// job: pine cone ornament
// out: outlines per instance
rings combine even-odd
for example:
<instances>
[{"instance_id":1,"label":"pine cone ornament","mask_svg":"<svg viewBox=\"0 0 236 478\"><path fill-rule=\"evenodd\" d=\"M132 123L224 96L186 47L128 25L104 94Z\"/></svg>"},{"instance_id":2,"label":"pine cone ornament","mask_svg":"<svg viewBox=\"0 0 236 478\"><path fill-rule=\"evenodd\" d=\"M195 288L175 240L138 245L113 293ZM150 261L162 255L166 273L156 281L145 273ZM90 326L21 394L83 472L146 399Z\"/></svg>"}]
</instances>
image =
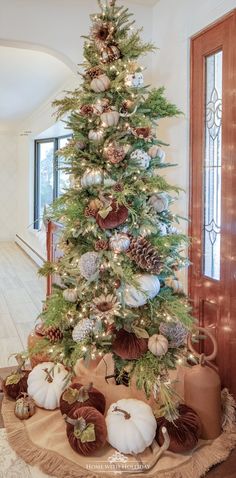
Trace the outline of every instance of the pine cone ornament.
<instances>
[{"instance_id":1,"label":"pine cone ornament","mask_svg":"<svg viewBox=\"0 0 236 478\"><path fill-rule=\"evenodd\" d=\"M53 343L61 341L63 338L63 332L57 327L53 327L53 326L46 329L44 329L44 336Z\"/></svg>"},{"instance_id":2,"label":"pine cone ornament","mask_svg":"<svg viewBox=\"0 0 236 478\"><path fill-rule=\"evenodd\" d=\"M77 324L73 330L72 335L73 340L78 343L79 342L83 341L93 330L94 328L94 321L90 319L83 319Z\"/></svg>"},{"instance_id":3,"label":"pine cone ornament","mask_svg":"<svg viewBox=\"0 0 236 478\"><path fill-rule=\"evenodd\" d=\"M100 68L96 66L97 67L93 67L86 71L86 75L90 77L92 79L96 78L101 75L103 74L103 70Z\"/></svg>"},{"instance_id":4,"label":"pine cone ornament","mask_svg":"<svg viewBox=\"0 0 236 478\"><path fill-rule=\"evenodd\" d=\"M125 157L127 153L127 151L125 147L115 142L111 142L104 150L104 155L107 160L111 163L113 164L117 164L124 160Z\"/></svg>"},{"instance_id":5,"label":"pine cone ornament","mask_svg":"<svg viewBox=\"0 0 236 478\"><path fill-rule=\"evenodd\" d=\"M94 110L93 106L89 105L90 104L87 104L83 105L80 109L80 114L83 116L92 116L94 112Z\"/></svg>"},{"instance_id":6,"label":"pine cone ornament","mask_svg":"<svg viewBox=\"0 0 236 478\"><path fill-rule=\"evenodd\" d=\"M114 186L114 191L118 192L122 192L124 188L124 186L120 183L116 183Z\"/></svg>"},{"instance_id":7,"label":"pine cone ornament","mask_svg":"<svg viewBox=\"0 0 236 478\"><path fill-rule=\"evenodd\" d=\"M129 249L127 252L130 258L142 269L150 273L159 274L163 264L160 257L154 247L143 237L137 238L132 238Z\"/></svg>"},{"instance_id":8,"label":"pine cone ornament","mask_svg":"<svg viewBox=\"0 0 236 478\"><path fill-rule=\"evenodd\" d=\"M177 322L172 322L168 323L162 322L161 323L159 327L159 330L161 334L168 338L169 342L169 347L172 348L177 348L181 346L183 346L186 341L188 333L188 331L186 327L179 321Z\"/></svg>"},{"instance_id":9,"label":"pine cone ornament","mask_svg":"<svg viewBox=\"0 0 236 478\"><path fill-rule=\"evenodd\" d=\"M108 241L104 240L101 239L101 240L96 241L95 245L95 249L96 251L107 250L109 249L109 245ZM96 216L96 213L95 214Z\"/></svg>"},{"instance_id":10,"label":"pine cone ornament","mask_svg":"<svg viewBox=\"0 0 236 478\"><path fill-rule=\"evenodd\" d=\"M85 211L84 213L86 217L96 217L97 212L93 209L89 207L86 207Z\"/></svg>"}]
</instances>

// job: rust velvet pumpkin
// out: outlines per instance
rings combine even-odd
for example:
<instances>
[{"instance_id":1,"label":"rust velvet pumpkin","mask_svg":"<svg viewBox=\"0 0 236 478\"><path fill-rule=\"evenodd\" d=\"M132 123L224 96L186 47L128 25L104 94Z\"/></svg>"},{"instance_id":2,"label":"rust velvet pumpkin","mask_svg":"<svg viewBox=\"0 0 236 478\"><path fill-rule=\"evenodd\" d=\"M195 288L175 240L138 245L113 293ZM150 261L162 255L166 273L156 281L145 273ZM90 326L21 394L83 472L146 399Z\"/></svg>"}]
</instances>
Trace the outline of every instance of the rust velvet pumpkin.
<instances>
[{"instance_id":1,"label":"rust velvet pumpkin","mask_svg":"<svg viewBox=\"0 0 236 478\"><path fill-rule=\"evenodd\" d=\"M28 388L27 383L28 376L30 371L26 370L17 370L15 371L14 371L4 380L3 385L4 392L5 392L7 396L16 400L22 393L26 393Z\"/></svg>"},{"instance_id":2,"label":"rust velvet pumpkin","mask_svg":"<svg viewBox=\"0 0 236 478\"><path fill-rule=\"evenodd\" d=\"M107 431L105 419L103 415L99 411L92 407L82 407L74 410L73 409L65 419L67 426L67 435L70 445L75 452L87 456L91 456L105 445L107 437Z\"/></svg>"},{"instance_id":3,"label":"rust velvet pumpkin","mask_svg":"<svg viewBox=\"0 0 236 478\"><path fill-rule=\"evenodd\" d=\"M120 329L117 333L112 345L112 349L114 353L123 359L134 360L139 358L147 352L148 348L148 340L144 338L139 338L133 333L128 332L124 329Z\"/></svg>"},{"instance_id":4,"label":"rust velvet pumpkin","mask_svg":"<svg viewBox=\"0 0 236 478\"><path fill-rule=\"evenodd\" d=\"M75 383L65 390L61 396L60 403L60 409L62 414L68 415L69 412L84 406L89 407L93 407L97 409L100 413L104 414L105 410L106 403L104 395L99 391L95 388L94 388L92 383L86 386L84 386L78 383Z\"/></svg>"},{"instance_id":5,"label":"rust velvet pumpkin","mask_svg":"<svg viewBox=\"0 0 236 478\"><path fill-rule=\"evenodd\" d=\"M174 422L168 421L165 417L161 417L157 419L157 433L156 437L159 445L163 445L164 439L161 429L165 426L167 430L170 437L170 441L169 450L176 453L182 453L186 451L192 450L197 444L200 436L201 430L201 424L200 419L194 410L187 406L183 404L178 407L179 416Z\"/></svg>"},{"instance_id":6,"label":"rust velvet pumpkin","mask_svg":"<svg viewBox=\"0 0 236 478\"><path fill-rule=\"evenodd\" d=\"M100 228L104 230L107 229L113 229L119 226L125 222L127 220L128 216L128 210L124 205L120 205L114 201L111 204L111 209L106 216L107 217L102 217L98 212L96 217L96 221Z\"/></svg>"}]
</instances>

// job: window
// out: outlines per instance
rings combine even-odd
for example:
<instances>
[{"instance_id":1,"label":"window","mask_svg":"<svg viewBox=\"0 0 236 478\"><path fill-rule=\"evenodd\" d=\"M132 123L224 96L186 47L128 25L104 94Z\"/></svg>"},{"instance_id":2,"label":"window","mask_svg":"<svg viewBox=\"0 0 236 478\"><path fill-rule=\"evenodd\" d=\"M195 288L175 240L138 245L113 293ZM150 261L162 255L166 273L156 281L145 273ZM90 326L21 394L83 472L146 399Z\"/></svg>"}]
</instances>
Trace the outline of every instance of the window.
<instances>
[{"instance_id":1,"label":"window","mask_svg":"<svg viewBox=\"0 0 236 478\"><path fill-rule=\"evenodd\" d=\"M66 163L64 162L63 157L56 154L57 151L65 146L72 135L55 138L38 140L35 141L35 180L34 215L34 228L39 230L45 207L49 206L57 197L63 194L65 189L69 186L69 175L63 170L61 168L66 167Z\"/></svg>"}]
</instances>

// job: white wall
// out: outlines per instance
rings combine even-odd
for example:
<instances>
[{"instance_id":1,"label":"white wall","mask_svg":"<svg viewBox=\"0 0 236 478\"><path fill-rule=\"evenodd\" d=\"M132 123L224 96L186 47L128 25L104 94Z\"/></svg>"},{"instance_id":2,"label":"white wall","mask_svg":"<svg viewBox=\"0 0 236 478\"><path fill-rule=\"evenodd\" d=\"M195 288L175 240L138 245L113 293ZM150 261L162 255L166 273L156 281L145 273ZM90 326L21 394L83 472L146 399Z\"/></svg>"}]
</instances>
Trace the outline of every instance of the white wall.
<instances>
[{"instance_id":1,"label":"white wall","mask_svg":"<svg viewBox=\"0 0 236 478\"><path fill-rule=\"evenodd\" d=\"M236 7L236 0L160 0L154 8L153 21L153 39L160 49L155 56L153 68L153 85L165 85L167 97L173 102L184 112L185 116L175 119L168 119L160 121L159 133L160 137L170 145L167 149L169 160L174 163L178 163L178 167L168 171L168 177L172 182L176 183L185 189L187 194L181 196L181 200L177 203L175 208L177 212L186 217L188 216L189 169L189 97L190 75L190 38L195 34L231 10Z\"/></svg>"},{"instance_id":2,"label":"white wall","mask_svg":"<svg viewBox=\"0 0 236 478\"><path fill-rule=\"evenodd\" d=\"M5 130L0 130L0 241L14 240L16 225L16 221L17 217L16 212L16 200L17 178L17 137L15 131Z\"/></svg>"}]
</instances>

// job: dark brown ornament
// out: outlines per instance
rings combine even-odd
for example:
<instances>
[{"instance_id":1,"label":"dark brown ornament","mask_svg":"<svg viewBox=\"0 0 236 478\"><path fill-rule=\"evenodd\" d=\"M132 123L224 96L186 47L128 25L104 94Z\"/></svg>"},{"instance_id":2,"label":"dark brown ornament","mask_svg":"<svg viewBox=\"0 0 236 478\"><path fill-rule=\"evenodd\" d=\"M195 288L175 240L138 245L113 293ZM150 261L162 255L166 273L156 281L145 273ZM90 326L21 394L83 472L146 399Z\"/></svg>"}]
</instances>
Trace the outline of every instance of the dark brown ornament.
<instances>
[{"instance_id":1,"label":"dark brown ornament","mask_svg":"<svg viewBox=\"0 0 236 478\"><path fill-rule=\"evenodd\" d=\"M119 289L121 285L121 280L120 279L116 279L114 283L114 287L117 289Z\"/></svg>"},{"instance_id":2,"label":"dark brown ornament","mask_svg":"<svg viewBox=\"0 0 236 478\"><path fill-rule=\"evenodd\" d=\"M107 160L111 163L113 164L117 164L124 160L124 159L126 155L126 151L124 147L115 142L111 142L104 150L104 155Z\"/></svg>"},{"instance_id":3,"label":"dark brown ornament","mask_svg":"<svg viewBox=\"0 0 236 478\"><path fill-rule=\"evenodd\" d=\"M68 389L64 391L60 399L60 410L62 414L68 415L71 411L85 406L88 407L93 407L97 409L100 413L104 414L105 412L106 403L104 395L99 391L93 387L92 383L87 386L84 386L78 383L73 383Z\"/></svg>"},{"instance_id":4,"label":"dark brown ornament","mask_svg":"<svg viewBox=\"0 0 236 478\"><path fill-rule=\"evenodd\" d=\"M143 356L148 350L148 339L143 338L139 338L133 333L128 332L124 329L120 329L116 334L115 339L112 344L112 351L117 355L123 359L131 360L135 360Z\"/></svg>"},{"instance_id":5,"label":"dark brown ornament","mask_svg":"<svg viewBox=\"0 0 236 478\"><path fill-rule=\"evenodd\" d=\"M109 229L113 229L119 226L125 222L127 220L128 216L128 209L123 205L119 205L116 201L112 201L111 206L112 209L104 219L98 212L96 217L96 221L100 228L104 230Z\"/></svg>"},{"instance_id":6,"label":"dark brown ornament","mask_svg":"<svg viewBox=\"0 0 236 478\"><path fill-rule=\"evenodd\" d=\"M63 338L63 332L57 327L52 327L45 328L44 336L53 343L55 343L61 341Z\"/></svg>"},{"instance_id":7,"label":"dark brown ornament","mask_svg":"<svg viewBox=\"0 0 236 478\"><path fill-rule=\"evenodd\" d=\"M104 46L101 53L101 59L102 63L109 63L117 60L121 57L121 53L119 49L116 45L110 45L108 46Z\"/></svg>"},{"instance_id":8,"label":"dark brown ornament","mask_svg":"<svg viewBox=\"0 0 236 478\"><path fill-rule=\"evenodd\" d=\"M16 400L22 393L26 393L28 387L27 382L28 376L30 372L29 370L15 370L17 371L12 371L12 372L3 382L3 389L7 396L11 398Z\"/></svg>"},{"instance_id":9,"label":"dark brown ornament","mask_svg":"<svg viewBox=\"0 0 236 478\"><path fill-rule=\"evenodd\" d=\"M127 253L132 260L142 269L150 273L159 274L162 268L163 264L160 257L155 249L146 239L142 237L132 238Z\"/></svg>"},{"instance_id":10,"label":"dark brown ornament","mask_svg":"<svg viewBox=\"0 0 236 478\"><path fill-rule=\"evenodd\" d=\"M200 419L196 413L189 407L183 404L178 407L178 410L180 417L173 421L175 422L169 421L164 417L157 418L157 433L156 437L158 442L161 447L164 441L163 435L161 430L165 426L167 430L170 437L170 442L169 451L177 453L182 453L193 449L197 445L201 432L201 424Z\"/></svg>"},{"instance_id":11,"label":"dark brown ornament","mask_svg":"<svg viewBox=\"0 0 236 478\"><path fill-rule=\"evenodd\" d=\"M67 423L67 436L70 444L73 450L78 453L87 456L91 456L98 450L104 447L107 437L107 431L105 419L103 415L99 411L92 407L82 407L70 412L65 419Z\"/></svg>"},{"instance_id":12,"label":"dark brown ornament","mask_svg":"<svg viewBox=\"0 0 236 478\"><path fill-rule=\"evenodd\" d=\"M136 136L140 138L146 139L150 137L151 133L151 128L149 127L136 127L133 131L135 135Z\"/></svg>"},{"instance_id":13,"label":"dark brown ornament","mask_svg":"<svg viewBox=\"0 0 236 478\"><path fill-rule=\"evenodd\" d=\"M93 106L92 106L88 104L89 105L83 105L80 109L80 114L83 116L92 116L94 112L94 110Z\"/></svg>"},{"instance_id":14,"label":"dark brown ornament","mask_svg":"<svg viewBox=\"0 0 236 478\"><path fill-rule=\"evenodd\" d=\"M101 239L101 240L96 241L95 245L95 249L96 251L107 250L109 249L109 245L108 241L104 240Z\"/></svg>"},{"instance_id":15,"label":"dark brown ornament","mask_svg":"<svg viewBox=\"0 0 236 478\"><path fill-rule=\"evenodd\" d=\"M93 67L86 71L86 75L92 79L96 78L103 74L104 73L102 69L96 66L97 67Z\"/></svg>"},{"instance_id":16,"label":"dark brown ornament","mask_svg":"<svg viewBox=\"0 0 236 478\"><path fill-rule=\"evenodd\" d=\"M121 113L124 114L130 113L134 108L134 102L131 100L125 100L122 104L121 109Z\"/></svg>"}]
</instances>

